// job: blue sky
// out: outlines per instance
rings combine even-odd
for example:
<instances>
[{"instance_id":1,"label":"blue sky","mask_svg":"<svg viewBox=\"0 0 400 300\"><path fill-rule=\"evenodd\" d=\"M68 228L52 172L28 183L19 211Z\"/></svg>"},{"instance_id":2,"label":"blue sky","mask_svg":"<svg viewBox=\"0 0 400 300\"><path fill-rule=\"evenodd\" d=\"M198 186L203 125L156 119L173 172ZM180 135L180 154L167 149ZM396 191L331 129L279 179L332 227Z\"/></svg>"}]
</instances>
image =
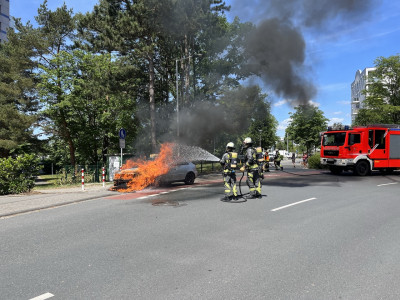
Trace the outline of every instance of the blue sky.
<instances>
[{"instance_id":1,"label":"blue sky","mask_svg":"<svg viewBox=\"0 0 400 300\"><path fill-rule=\"evenodd\" d=\"M357 70L374 66L375 59L381 56L386 57L400 54L400 1L384 0L366 0L358 3L368 3L372 6L362 14L356 15L349 15L342 18L332 17L323 25L310 28L301 25L299 21L300 15L296 10L291 11L299 15L293 17L292 21L304 37L306 45L304 65L308 76L317 89L316 96L310 100L322 110L331 123L336 122L347 124L351 123L350 110L351 92L350 87ZM266 3L277 1L255 0L246 1L240 0L225 0L231 6L231 10L227 15L230 20L236 15L243 21L260 22L269 12L264 12ZM275 95L269 88L265 86L265 92L270 95L272 102L272 113L279 122L278 135L283 136L289 117L289 112L294 110L286 99ZM10 0L11 16L19 17L25 22L29 20L33 21L33 16L37 14L37 9L43 1L39 0ZM98 0L48 0L48 8L54 9L64 3L75 12L85 12L91 10ZM298 5L304 0L287 0ZM276 13L271 17L280 16ZM241 7L245 2L246 6Z\"/></svg>"}]
</instances>

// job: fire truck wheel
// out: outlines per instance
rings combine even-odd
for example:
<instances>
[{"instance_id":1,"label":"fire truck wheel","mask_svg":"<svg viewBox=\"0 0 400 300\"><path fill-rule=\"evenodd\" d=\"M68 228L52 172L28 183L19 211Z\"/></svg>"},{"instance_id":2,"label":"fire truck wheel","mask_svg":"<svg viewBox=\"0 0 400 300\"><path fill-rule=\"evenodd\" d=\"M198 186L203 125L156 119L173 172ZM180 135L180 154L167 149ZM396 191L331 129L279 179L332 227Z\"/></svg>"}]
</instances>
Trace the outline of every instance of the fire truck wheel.
<instances>
[{"instance_id":1,"label":"fire truck wheel","mask_svg":"<svg viewBox=\"0 0 400 300\"><path fill-rule=\"evenodd\" d=\"M369 163L367 161L363 160L356 163L354 170L355 174L359 176L364 176L368 174L369 174L370 169L369 168Z\"/></svg>"},{"instance_id":2,"label":"fire truck wheel","mask_svg":"<svg viewBox=\"0 0 400 300\"><path fill-rule=\"evenodd\" d=\"M192 185L194 183L195 179L195 174L193 172L189 172L186 176L184 181L186 185L187 184L188 185Z\"/></svg>"},{"instance_id":3,"label":"fire truck wheel","mask_svg":"<svg viewBox=\"0 0 400 300\"><path fill-rule=\"evenodd\" d=\"M331 173L335 175L338 175L342 173L343 169L339 167L334 166L330 166L329 168Z\"/></svg>"}]
</instances>

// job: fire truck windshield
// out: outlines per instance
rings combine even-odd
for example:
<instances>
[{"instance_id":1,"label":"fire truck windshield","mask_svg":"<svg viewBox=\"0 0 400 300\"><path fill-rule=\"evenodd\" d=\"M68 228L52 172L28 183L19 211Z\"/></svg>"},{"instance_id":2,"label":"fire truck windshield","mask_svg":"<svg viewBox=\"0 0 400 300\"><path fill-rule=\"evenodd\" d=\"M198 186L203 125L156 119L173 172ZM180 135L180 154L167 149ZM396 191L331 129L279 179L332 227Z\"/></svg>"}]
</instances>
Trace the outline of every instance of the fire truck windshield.
<instances>
[{"instance_id":1,"label":"fire truck windshield","mask_svg":"<svg viewBox=\"0 0 400 300\"><path fill-rule=\"evenodd\" d=\"M340 146L344 145L345 140L346 136L346 132L335 132L333 133L325 133L323 136L323 146Z\"/></svg>"}]
</instances>

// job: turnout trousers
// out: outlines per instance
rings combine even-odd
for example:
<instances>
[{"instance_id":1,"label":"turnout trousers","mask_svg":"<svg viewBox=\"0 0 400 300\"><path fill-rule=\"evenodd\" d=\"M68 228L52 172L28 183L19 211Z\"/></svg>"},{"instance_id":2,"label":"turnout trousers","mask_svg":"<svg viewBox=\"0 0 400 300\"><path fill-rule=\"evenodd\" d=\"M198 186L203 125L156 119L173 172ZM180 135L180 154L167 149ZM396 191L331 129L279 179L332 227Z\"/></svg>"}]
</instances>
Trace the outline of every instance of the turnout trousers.
<instances>
[{"instance_id":1,"label":"turnout trousers","mask_svg":"<svg viewBox=\"0 0 400 300\"><path fill-rule=\"evenodd\" d=\"M252 169L247 171L247 178L246 182L249 188L251 197L252 196L260 196L261 194L261 177L259 172L258 169Z\"/></svg>"},{"instance_id":2,"label":"turnout trousers","mask_svg":"<svg viewBox=\"0 0 400 300\"><path fill-rule=\"evenodd\" d=\"M224 177L224 182L225 190L224 190L226 198L227 197L231 197L229 198L236 197L237 195L236 174L234 173L236 172L230 172L228 173L224 173L223 179Z\"/></svg>"}]
</instances>

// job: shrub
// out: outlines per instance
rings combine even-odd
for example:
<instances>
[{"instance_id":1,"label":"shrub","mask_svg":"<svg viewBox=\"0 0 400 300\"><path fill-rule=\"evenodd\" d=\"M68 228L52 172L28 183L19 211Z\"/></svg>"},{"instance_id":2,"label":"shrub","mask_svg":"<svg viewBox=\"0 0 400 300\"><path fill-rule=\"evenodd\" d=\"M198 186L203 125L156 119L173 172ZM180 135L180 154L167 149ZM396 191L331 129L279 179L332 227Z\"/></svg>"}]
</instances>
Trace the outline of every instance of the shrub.
<instances>
[{"instance_id":1,"label":"shrub","mask_svg":"<svg viewBox=\"0 0 400 300\"><path fill-rule=\"evenodd\" d=\"M320 153L316 153L309 157L308 162L308 167L312 169L321 169L325 168L320 162Z\"/></svg>"},{"instance_id":2,"label":"shrub","mask_svg":"<svg viewBox=\"0 0 400 300\"><path fill-rule=\"evenodd\" d=\"M0 159L0 195L12 194L16 194L25 192L30 191L34 187L35 183L35 178L38 174L39 168L39 160L33 155L22 155L15 158L10 157Z\"/></svg>"}]
</instances>

